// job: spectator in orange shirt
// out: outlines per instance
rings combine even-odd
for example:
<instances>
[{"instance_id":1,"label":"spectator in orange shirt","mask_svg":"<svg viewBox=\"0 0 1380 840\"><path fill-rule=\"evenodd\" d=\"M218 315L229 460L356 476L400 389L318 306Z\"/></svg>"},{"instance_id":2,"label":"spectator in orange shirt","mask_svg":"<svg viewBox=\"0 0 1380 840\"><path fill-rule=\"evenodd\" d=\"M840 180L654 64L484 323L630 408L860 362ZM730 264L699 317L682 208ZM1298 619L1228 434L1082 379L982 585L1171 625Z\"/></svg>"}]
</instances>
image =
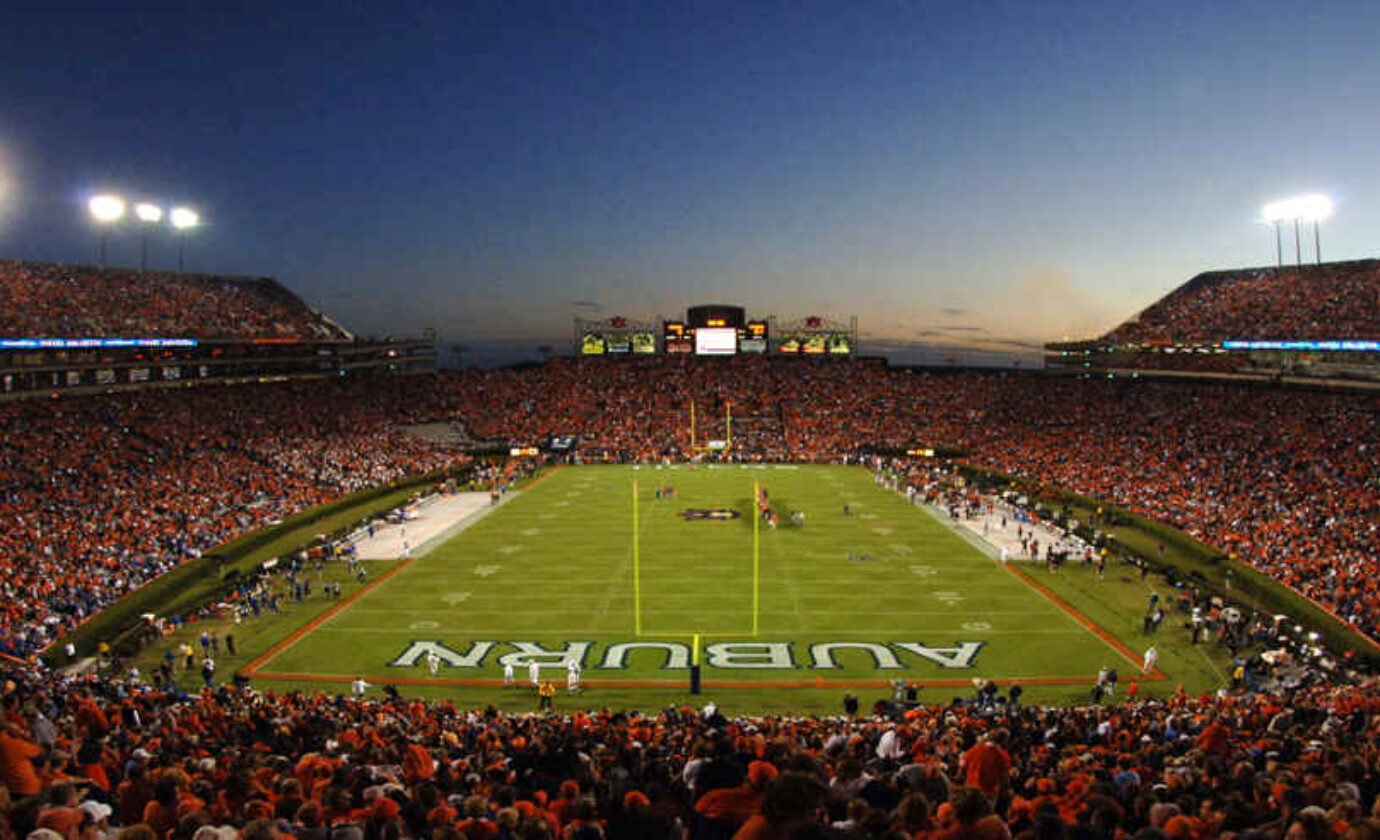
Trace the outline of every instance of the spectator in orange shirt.
<instances>
[{"instance_id":1,"label":"spectator in orange shirt","mask_svg":"<svg viewBox=\"0 0 1380 840\"><path fill-rule=\"evenodd\" d=\"M42 748L28 739L23 729L13 722L6 720L0 728L0 777L14 797L32 796L39 793L42 786L32 761L43 754Z\"/></svg>"},{"instance_id":2,"label":"spectator in orange shirt","mask_svg":"<svg viewBox=\"0 0 1380 840\"><path fill-rule=\"evenodd\" d=\"M1010 756L1004 747L1008 734L999 728L963 754L960 762L965 772L965 784L969 787L977 788L992 801L997 801L1007 788L1012 765Z\"/></svg>"}]
</instances>

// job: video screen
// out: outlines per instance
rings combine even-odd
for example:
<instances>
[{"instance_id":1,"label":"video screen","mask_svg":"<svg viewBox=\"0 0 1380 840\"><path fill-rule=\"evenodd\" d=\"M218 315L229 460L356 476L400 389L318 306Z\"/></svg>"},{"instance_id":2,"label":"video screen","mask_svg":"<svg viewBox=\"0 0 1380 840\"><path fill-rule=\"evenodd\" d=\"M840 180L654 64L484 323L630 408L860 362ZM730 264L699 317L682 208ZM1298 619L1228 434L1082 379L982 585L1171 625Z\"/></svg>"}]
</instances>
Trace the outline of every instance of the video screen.
<instances>
[{"instance_id":1,"label":"video screen","mask_svg":"<svg viewBox=\"0 0 1380 840\"><path fill-rule=\"evenodd\" d=\"M603 337L597 334L592 333L588 333L583 336L581 350L581 355L603 355L606 351L606 345Z\"/></svg>"},{"instance_id":2,"label":"video screen","mask_svg":"<svg viewBox=\"0 0 1380 840\"><path fill-rule=\"evenodd\" d=\"M606 352L610 354L628 354L631 350L631 335L626 331L616 330L605 333L604 337Z\"/></svg>"},{"instance_id":3,"label":"video screen","mask_svg":"<svg viewBox=\"0 0 1380 840\"><path fill-rule=\"evenodd\" d=\"M695 330L695 354L700 355L731 355L737 353L737 329L730 327L701 327Z\"/></svg>"},{"instance_id":4,"label":"video screen","mask_svg":"<svg viewBox=\"0 0 1380 840\"><path fill-rule=\"evenodd\" d=\"M632 352L635 354L655 354L656 350L656 341L654 333L643 331L632 333Z\"/></svg>"},{"instance_id":5,"label":"video screen","mask_svg":"<svg viewBox=\"0 0 1380 840\"><path fill-rule=\"evenodd\" d=\"M848 332L802 332L797 332L782 334L774 344L775 352L787 355L847 356L853 354L852 337Z\"/></svg>"}]
</instances>

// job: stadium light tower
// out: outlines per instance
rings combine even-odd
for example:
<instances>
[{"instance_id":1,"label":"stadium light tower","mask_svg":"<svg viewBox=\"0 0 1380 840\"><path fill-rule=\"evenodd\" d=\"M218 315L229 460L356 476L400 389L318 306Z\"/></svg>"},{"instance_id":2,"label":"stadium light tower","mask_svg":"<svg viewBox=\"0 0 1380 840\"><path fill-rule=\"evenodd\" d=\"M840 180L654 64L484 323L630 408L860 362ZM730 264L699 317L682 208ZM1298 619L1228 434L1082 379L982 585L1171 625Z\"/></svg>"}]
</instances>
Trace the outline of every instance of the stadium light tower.
<instances>
[{"instance_id":1,"label":"stadium light tower","mask_svg":"<svg viewBox=\"0 0 1380 840\"><path fill-rule=\"evenodd\" d=\"M149 229L155 225L162 219L163 211L161 207L148 203L140 203L135 206L135 215L143 224L143 230L141 250L141 259L140 272L146 271L147 265Z\"/></svg>"},{"instance_id":2,"label":"stadium light tower","mask_svg":"<svg viewBox=\"0 0 1380 840\"><path fill-rule=\"evenodd\" d=\"M1315 244L1315 256L1317 263L1321 265L1320 236L1320 221L1330 216L1333 208L1330 198L1321 194L1311 194L1269 203L1262 208L1262 219L1273 225L1276 233L1277 263L1282 268L1282 247L1280 237L1280 226L1282 222L1292 221L1294 225L1296 252L1296 263L1301 267L1301 251L1300 222L1310 221L1314 224Z\"/></svg>"},{"instance_id":3,"label":"stadium light tower","mask_svg":"<svg viewBox=\"0 0 1380 840\"><path fill-rule=\"evenodd\" d=\"M172 226L178 233L178 274L182 273L184 269L184 246L186 232L199 226L200 221L197 212L184 207L178 207L171 210L169 216Z\"/></svg>"},{"instance_id":4,"label":"stadium light tower","mask_svg":"<svg viewBox=\"0 0 1380 840\"><path fill-rule=\"evenodd\" d=\"M101 228L101 236L99 250L99 259L101 268L106 268L106 251L109 226L123 217L125 212L125 203L121 198L111 195L97 195L90 199L88 206L89 211Z\"/></svg>"}]
</instances>

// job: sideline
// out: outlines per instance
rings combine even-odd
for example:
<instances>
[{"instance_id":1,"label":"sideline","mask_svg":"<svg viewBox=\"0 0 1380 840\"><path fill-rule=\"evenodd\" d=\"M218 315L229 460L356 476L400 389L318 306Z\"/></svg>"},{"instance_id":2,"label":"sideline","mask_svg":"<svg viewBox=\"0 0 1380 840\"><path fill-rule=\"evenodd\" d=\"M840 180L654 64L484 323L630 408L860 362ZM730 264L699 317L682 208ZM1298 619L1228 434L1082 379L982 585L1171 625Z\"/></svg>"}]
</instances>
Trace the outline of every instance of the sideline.
<instances>
[{"instance_id":1,"label":"sideline","mask_svg":"<svg viewBox=\"0 0 1380 840\"><path fill-rule=\"evenodd\" d=\"M1019 561L1002 564L993 554L993 544L979 536L970 529L950 521L948 517L931 505L923 504L918 506L969 544L977 548L995 564L1001 566L1046 600L1110 647L1133 667L1139 670L1143 665L1143 659L1108 631L1084 615L1070 604L1016 565ZM1137 677L1138 681L1165 680L1169 677L1157 668L1150 673Z\"/></svg>"},{"instance_id":2,"label":"sideline","mask_svg":"<svg viewBox=\"0 0 1380 840\"><path fill-rule=\"evenodd\" d=\"M423 558L437 547L507 502L520 495L522 491L511 491L500 501L499 505L483 508L471 514L421 545L411 557L402 561L381 575L377 579L352 593L285 637L248 663L237 672L244 677L271 679L280 678L259 670L266 664L362 598ZM559 464L527 484L528 490L559 469Z\"/></svg>"}]
</instances>

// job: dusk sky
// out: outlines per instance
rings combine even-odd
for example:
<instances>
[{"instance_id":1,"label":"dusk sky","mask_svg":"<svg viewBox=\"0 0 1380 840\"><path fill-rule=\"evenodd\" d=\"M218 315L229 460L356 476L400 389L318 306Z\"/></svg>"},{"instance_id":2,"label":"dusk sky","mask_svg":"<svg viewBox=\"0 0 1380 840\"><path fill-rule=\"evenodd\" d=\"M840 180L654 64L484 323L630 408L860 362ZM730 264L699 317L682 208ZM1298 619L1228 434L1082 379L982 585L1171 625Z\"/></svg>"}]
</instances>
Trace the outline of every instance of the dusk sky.
<instances>
[{"instance_id":1,"label":"dusk sky","mask_svg":"<svg viewBox=\"0 0 1380 840\"><path fill-rule=\"evenodd\" d=\"M871 2L601 3L595 2L287 3L27 3L7 10L0 28L0 257L93 263L98 237L84 204L96 191L198 208L208 225L186 241L189 270L273 276L362 334L412 334L433 326L448 340L569 337L572 315L656 317L705 301L741 302L754 314L858 316L864 336L941 344L982 339L1044 340L1101 333L1201 270L1274 263L1274 236L1256 220L1262 203L1300 192L1328 192L1338 207L1321 231L1325 259L1376 257L1380 206L1380 3L1230 2ZM137 266L139 236L129 222L110 238L110 262ZM174 265L177 247L166 231L154 235L153 263Z\"/></svg>"}]
</instances>

